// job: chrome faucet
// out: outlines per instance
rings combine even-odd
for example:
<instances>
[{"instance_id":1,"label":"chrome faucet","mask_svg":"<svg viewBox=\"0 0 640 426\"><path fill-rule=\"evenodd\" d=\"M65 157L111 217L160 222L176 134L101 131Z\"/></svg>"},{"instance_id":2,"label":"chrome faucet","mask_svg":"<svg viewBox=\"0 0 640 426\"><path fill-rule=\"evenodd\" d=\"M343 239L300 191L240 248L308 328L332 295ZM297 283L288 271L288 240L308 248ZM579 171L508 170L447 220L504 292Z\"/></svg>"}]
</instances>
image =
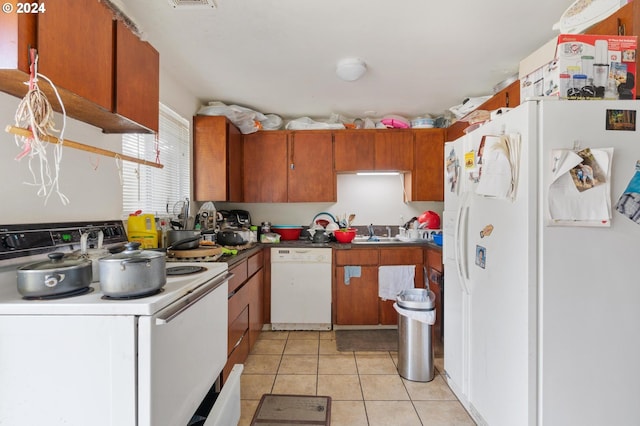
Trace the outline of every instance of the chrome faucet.
<instances>
[{"instance_id":1,"label":"chrome faucet","mask_svg":"<svg viewBox=\"0 0 640 426\"><path fill-rule=\"evenodd\" d=\"M387 235L390 239L392 237L391 228L390 226L386 226Z\"/></svg>"},{"instance_id":2,"label":"chrome faucet","mask_svg":"<svg viewBox=\"0 0 640 426\"><path fill-rule=\"evenodd\" d=\"M376 237L374 233L374 229L373 224L370 224L368 227L369 236L368 240L371 241L378 241L378 237Z\"/></svg>"}]
</instances>

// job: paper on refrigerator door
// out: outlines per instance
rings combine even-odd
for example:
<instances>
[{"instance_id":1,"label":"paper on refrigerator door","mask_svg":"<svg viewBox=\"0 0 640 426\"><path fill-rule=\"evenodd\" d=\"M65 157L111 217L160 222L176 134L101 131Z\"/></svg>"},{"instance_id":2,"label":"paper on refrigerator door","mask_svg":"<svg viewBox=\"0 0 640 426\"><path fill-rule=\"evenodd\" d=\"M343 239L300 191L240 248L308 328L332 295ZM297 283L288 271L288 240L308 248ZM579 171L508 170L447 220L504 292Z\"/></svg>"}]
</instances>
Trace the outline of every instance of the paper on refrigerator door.
<instances>
[{"instance_id":1,"label":"paper on refrigerator door","mask_svg":"<svg viewBox=\"0 0 640 426\"><path fill-rule=\"evenodd\" d=\"M520 136L516 134L515 135L485 136L484 141L484 151L481 158L483 163L479 183L475 192L480 195L502 199L508 198L513 199L517 185L517 181L519 166Z\"/></svg>"},{"instance_id":2,"label":"paper on refrigerator door","mask_svg":"<svg viewBox=\"0 0 640 426\"><path fill-rule=\"evenodd\" d=\"M552 180L548 192L548 212L550 225L576 226L610 226L611 212L610 187L611 161L613 154L613 148L590 149L590 151L604 176L604 182L598 185L591 186L588 190L579 190L574 179L577 177L574 171L584 162L584 158L572 150L560 149L552 150L551 164Z\"/></svg>"}]
</instances>

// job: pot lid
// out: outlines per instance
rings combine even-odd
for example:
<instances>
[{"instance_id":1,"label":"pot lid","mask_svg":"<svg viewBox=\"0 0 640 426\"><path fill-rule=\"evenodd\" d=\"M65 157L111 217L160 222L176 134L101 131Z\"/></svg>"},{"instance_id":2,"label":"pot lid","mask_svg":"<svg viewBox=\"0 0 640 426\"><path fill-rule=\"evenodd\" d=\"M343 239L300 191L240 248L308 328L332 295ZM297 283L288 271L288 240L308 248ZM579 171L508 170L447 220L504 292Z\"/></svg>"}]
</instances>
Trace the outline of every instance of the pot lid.
<instances>
[{"instance_id":1,"label":"pot lid","mask_svg":"<svg viewBox=\"0 0 640 426\"><path fill-rule=\"evenodd\" d=\"M114 254L104 257L99 260L100 262L109 261L120 261L126 259L138 258L141 259L152 259L164 257L167 255L164 252L151 250L139 250L140 243L136 242L130 242L125 244L125 250L119 253Z\"/></svg>"},{"instance_id":2,"label":"pot lid","mask_svg":"<svg viewBox=\"0 0 640 426\"><path fill-rule=\"evenodd\" d=\"M17 269L20 271L42 271L68 269L72 269L91 265L91 261L83 258L65 258L64 253L56 252L48 254L49 260L41 261L22 266Z\"/></svg>"}]
</instances>

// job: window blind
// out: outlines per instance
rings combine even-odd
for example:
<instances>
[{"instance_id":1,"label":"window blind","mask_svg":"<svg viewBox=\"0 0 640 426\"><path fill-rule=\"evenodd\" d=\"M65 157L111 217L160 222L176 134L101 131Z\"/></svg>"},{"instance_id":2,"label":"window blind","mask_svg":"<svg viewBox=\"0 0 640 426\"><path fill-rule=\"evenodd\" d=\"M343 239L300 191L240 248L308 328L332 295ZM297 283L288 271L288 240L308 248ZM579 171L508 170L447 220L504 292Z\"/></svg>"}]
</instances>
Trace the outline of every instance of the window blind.
<instances>
[{"instance_id":1,"label":"window blind","mask_svg":"<svg viewBox=\"0 0 640 426\"><path fill-rule=\"evenodd\" d=\"M173 214L173 206L188 197L190 192L190 136L189 121L160 103L159 128L156 144L156 136L147 134L125 134L122 138L122 153L156 162L156 146L159 150L159 162L165 166L161 169L128 162L123 162L122 169L123 201L123 217L138 210L158 216L164 216Z\"/></svg>"}]
</instances>

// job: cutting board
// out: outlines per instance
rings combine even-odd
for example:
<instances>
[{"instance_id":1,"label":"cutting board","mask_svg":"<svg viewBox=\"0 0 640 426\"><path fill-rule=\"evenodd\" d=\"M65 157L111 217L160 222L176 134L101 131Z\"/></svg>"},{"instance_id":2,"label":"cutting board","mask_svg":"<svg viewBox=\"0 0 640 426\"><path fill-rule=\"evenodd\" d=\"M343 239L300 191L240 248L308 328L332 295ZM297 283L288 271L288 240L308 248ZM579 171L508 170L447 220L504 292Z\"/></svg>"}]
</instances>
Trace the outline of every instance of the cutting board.
<instances>
[{"instance_id":1,"label":"cutting board","mask_svg":"<svg viewBox=\"0 0 640 426\"><path fill-rule=\"evenodd\" d=\"M193 258L214 256L222 253L222 248L218 246L200 246L199 248L186 250L168 250L167 254L171 257L178 258Z\"/></svg>"}]
</instances>

